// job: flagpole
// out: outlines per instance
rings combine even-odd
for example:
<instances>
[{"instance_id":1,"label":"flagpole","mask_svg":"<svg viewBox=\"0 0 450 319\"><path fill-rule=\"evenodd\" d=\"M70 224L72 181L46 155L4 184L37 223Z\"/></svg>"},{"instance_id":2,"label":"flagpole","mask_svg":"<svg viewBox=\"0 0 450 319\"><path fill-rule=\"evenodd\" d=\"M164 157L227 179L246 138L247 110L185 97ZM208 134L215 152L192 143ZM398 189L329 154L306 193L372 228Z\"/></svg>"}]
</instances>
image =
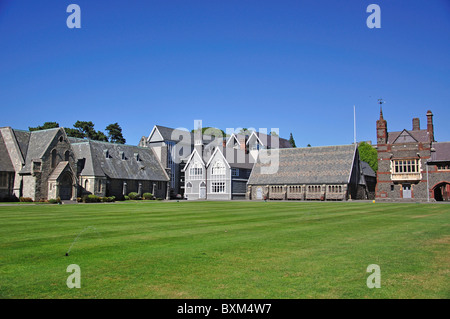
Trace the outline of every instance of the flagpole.
<instances>
[{"instance_id":1,"label":"flagpole","mask_svg":"<svg viewBox=\"0 0 450 319\"><path fill-rule=\"evenodd\" d=\"M354 143L356 146L356 113L355 104L354 107Z\"/></svg>"}]
</instances>

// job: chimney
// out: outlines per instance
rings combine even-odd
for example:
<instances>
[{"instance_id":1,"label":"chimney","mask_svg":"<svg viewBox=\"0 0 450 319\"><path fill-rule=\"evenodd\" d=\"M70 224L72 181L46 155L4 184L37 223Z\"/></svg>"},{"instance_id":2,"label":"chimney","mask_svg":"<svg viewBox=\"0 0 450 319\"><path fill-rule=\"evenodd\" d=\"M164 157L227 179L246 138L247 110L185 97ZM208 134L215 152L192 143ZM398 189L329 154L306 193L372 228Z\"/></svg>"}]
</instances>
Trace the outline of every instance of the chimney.
<instances>
[{"instance_id":1,"label":"chimney","mask_svg":"<svg viewBox=\"0 0 450 319\"><path fill-rule=\"evenodd\" d=\"M430 143L435 141L434 138L434 132L433 119L433 115L431 111L429 109L426 115L427 115L427 131Z\"/></svg>"},{"instance_id":2,"label":"chimney","mask_svg":"<svg viewBox=\"0 0 450 319\"><path fill-rule=\"evenodd\" d=\"M413 124L412 130L415 131L419 131L420 129L420 119L418 118L413 118L412 122Z\"/></svg>"}]
</instances>

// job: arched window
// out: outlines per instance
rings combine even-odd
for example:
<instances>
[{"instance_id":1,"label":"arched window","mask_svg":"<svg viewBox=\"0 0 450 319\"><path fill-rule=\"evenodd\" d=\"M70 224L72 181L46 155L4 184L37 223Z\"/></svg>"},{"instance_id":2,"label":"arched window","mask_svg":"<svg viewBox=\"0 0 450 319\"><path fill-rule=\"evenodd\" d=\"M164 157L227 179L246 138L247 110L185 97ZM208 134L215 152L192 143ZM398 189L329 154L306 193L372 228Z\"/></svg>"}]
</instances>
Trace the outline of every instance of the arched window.
<instances>
[{"instance_id":1,"label":"arched window","mask_svg":"<svg viewBox=\"0 0 450 319\"><path fill-rule=\"evenodd\" d=\"M65 161L69 161L70 156L70 152L68 151L66 151L64 156L65 160Z\"/></svg>"},{"instance_id":2,"label":"arched window","mask_svg":"<svg viewBox=\"0 0 450 319\"><path fill-rule=\"evenodd\" d=\"M224 165L223 161L216 161L213 166L212 169L212 175L225 175L225 163Z\"/></svg>"},{"instance_id":3,"label":"arched window","mask_svg":"<svg viewBox=\"0 0 450 319\"><path fill-rule=\"evenodd\" d=\"M187 188L191 188L192 187L192 183L188 182L186 185Z\"/></svg>"},{"instance_id":4,"label":"arched window","mask_svg":"<svg viewBox=\"0 0 450 319\"><path fill-rule=\"evenodd\" d=\"M56 167L57 153L56 149L53 149L51 152L51 167L54 168Z\"/></svg>"}]
</instances>

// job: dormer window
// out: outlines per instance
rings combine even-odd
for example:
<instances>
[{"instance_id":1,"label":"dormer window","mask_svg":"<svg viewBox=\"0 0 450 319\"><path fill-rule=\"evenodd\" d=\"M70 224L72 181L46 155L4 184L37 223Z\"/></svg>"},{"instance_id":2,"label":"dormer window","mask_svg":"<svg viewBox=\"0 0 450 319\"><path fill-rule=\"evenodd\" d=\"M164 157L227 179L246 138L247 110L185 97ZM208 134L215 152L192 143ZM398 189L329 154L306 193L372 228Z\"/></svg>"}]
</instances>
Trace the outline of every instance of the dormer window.
<instances>
[{"instance_id":1,"label":"dormer window","mask_svg":"<svg viewBox=\"0 0 450 319\"><path fill-rule=\"evenodd\" d=\"M126 159L125 155L126 154L122 151L119 152L121 160L125 160Z\"/></svg>"},{"instance_id":2,"label":"dormer window","mask_svg":"<svg viewBox=\"0 0 450 319\"><path fill-rule=\"evenodd\" d=\"M140 161L141 160L139 154L140 153L134 153L134 157L136 161Z\"/></svg>"},{"instance_id":3,"label":"dormer window","mask_svg":"<svg viewBox=\"0 0 450 319\"><path fill-rule=\"evenodd\" d=\"M106 159L110 158L109 150L104 150L103 153L104 151L104 156Z\"/></svg>"}]
</instances>

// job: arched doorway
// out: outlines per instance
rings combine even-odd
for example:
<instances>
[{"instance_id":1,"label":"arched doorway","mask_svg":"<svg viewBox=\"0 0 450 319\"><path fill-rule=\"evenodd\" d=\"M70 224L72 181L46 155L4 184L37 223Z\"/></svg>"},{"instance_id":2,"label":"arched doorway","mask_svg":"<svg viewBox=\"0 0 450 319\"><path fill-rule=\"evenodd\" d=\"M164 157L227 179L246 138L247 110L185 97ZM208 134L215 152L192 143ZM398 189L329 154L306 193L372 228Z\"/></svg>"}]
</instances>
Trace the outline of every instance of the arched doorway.
<instances>
[{"instance_id":1,"label":"arched doorway","mask_svg":"<svg viewBox=\"0 0 450 319\"><path fill-rule=\"evenodd\" d=\"M434 198L437 201L449 201L450 199L450 183L446 182L443 182L438 184L433 188Z\"/></svg>"},{"instance_id":2,"label":"arched doorway","mask_svg":"<svg viewBox=\"0 0 450 319\"><path fill-rule=\"evenodd\" d=\"M71 174L67 172L61 178L59 182L59 197L63 200L70 200L72 197L72 188L73 190L72 183L72 178Z\"/></svg>"}]
</instances>

